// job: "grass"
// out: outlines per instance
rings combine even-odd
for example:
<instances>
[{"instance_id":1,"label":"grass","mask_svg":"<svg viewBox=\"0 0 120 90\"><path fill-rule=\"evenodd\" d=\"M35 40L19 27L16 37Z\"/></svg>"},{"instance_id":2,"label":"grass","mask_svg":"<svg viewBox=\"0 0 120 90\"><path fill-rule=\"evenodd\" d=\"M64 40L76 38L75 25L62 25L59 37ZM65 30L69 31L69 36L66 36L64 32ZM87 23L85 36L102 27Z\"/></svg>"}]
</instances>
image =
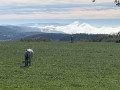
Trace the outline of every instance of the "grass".
<instances>
[{"instance_id":1,"label":"grass","mask_svg":"<svg viewBox=\"0 0 120 90\"><path fill-rule=\"evenodd\" d=\"M64 42L1 42L0 45L0 90L119 90L120 88L120 44L116 43L96 42L78 42L74 43ZM32 64L31 66L27 68L23 67L25 64L21 62L24 61L24 51L28 48L32 48L34 51L34 56L32 60Z\"/></svg>"}]
</instances>

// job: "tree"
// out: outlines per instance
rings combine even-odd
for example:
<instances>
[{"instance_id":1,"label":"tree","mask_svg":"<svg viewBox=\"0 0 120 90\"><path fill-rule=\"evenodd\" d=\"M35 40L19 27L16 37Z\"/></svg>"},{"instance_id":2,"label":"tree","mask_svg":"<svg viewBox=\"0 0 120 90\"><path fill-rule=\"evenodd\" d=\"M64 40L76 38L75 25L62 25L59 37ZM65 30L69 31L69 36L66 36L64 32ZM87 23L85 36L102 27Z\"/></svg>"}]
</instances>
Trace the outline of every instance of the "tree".
<instances>
[{"instance_id":1,"label":"tree","mask_svg":"<svg viewBox=\"0 0 120 90\"><path fill-rule=\"evenodd\" d=\"M95 2L95 0L92 0L92 2Z\"/></svg>"},{"instance_id":2,"label":"tree","mask_svg":"<svg viewBox=\"0 0 120 90\"><path fill-rule=\"evenodd\" d=\"M113 1L115 2L116 6L120 6L120 1L118 0ZM92 0L92 2L95 2L95 0Z\"/></svg>"},{"instance_id":3,"label":"tree","mask_svg":"<svg viewBox=\"0 0 120 90\"><path fill-rule=\"evenodd\" d=\"M115 0L116 6L120 6L120 4L119 0Z\"/></svg>"}]
</instances>

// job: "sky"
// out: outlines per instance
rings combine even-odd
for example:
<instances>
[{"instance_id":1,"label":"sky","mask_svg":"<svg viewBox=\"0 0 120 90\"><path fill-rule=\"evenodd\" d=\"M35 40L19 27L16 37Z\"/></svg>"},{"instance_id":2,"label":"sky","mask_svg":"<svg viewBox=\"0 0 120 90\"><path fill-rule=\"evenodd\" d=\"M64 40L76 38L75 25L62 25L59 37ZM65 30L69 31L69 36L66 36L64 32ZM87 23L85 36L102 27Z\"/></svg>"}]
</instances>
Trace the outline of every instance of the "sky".
<instances>
[{"instance_id":1,"label":"sky","mask_svg":"<svg viewBox=\"0 0 120 90\"><path fill-rule=\"evenodd\" d=\"M69 29L73 31L69 31L69 33L75 33L74 26L76 25L77 32L83 32L81 29L81 31L77 31L82 28L81 25L87 26L84 29L84 32L87 32L85 30L87 28L89 33L89 28L91 31L91 26L93 30L97 30L93 33L97 33L96 31L103 33L104 33L108 32L104 30L108 29L112 31L110 32L109 30L109 33L113 32L115 29L117 33L118 32L120 28L119 24L120 22L120 7L116 6L114 2L114 0L96 0L96 2L92 2L92 0L45 0L47 1L43 0L0 0L0 25L9 24L13 25L17 25L21 24L22 25L28 23L59 23L64 24L64 28L62 27L59 29L59 27L54 27L58 29L57 30L61 30L68 29L68 26L70 25ZM74 27L72 28L70 28L72 26ZM76 23L77 21L77 25ZM103 31L105 32L102 32Z\"/></svg>"},{"instance_id":2,"label":"sky","mask_svg":"<svg viewBox=\"0 0 120 90\"><path fill-rule=\"evenodd\" d=\"M114 0L95 0L97 1L93 3L92 0L58 0L24 0L0 0L0 18L1 20L8 19L116 19L120 18L120 11L119 13L120 8L115 5Z\"/></svg>"}]
</instances>

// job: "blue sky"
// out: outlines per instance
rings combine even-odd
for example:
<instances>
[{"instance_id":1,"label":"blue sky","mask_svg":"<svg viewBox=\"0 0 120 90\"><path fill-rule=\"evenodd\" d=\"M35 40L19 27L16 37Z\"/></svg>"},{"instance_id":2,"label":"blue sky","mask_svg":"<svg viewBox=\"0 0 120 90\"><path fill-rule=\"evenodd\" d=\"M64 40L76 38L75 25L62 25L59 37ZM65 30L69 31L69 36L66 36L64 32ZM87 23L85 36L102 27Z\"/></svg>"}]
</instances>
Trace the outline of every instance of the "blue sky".
<instances>
[{"instance_id":1,"label":"blue sky","mask_svg":"<svg viewBox=\"0 0 120 90\"><path fill-rule=\"evenodd\" d=\"M34 22L38 22L38 20L45 19L49 20L50 19L85 19L95 19L103 19L101 20L107 19L111 20L120 19L120 7L117 7L114 2L114 0L96 0L95 4L94 2L93 4L92 0L57 0L46 0L48 1L40 0L0 0L0 24L5 24L9 23L14 24L19 22L20 23Z\"/></svg>"}]
</instances>

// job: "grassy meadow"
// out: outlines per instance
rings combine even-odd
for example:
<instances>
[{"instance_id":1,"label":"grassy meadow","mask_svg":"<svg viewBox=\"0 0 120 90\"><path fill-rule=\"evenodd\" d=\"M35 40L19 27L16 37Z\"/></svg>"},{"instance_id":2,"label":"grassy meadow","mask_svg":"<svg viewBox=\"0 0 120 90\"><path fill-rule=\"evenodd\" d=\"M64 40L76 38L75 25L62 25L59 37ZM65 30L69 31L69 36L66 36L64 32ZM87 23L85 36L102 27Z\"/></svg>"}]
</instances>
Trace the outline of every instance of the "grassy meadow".
<instances>
[{"instance_id":1,"label":"grassy meadow","mask_svg":"<svg viewBox=\"0 0 120 90\"><path fill-rule=\"evenodd\" d=\"M119 43L97 42L77 42L73 43L67 42L0 42L0 90L120 90L120 45ZM32 65L29 67L25 68L23 63L24 59L24 51L28 48L29 48L33 49L34 53L34 55L32 59Z\"/></svg>"}]
</instances>

